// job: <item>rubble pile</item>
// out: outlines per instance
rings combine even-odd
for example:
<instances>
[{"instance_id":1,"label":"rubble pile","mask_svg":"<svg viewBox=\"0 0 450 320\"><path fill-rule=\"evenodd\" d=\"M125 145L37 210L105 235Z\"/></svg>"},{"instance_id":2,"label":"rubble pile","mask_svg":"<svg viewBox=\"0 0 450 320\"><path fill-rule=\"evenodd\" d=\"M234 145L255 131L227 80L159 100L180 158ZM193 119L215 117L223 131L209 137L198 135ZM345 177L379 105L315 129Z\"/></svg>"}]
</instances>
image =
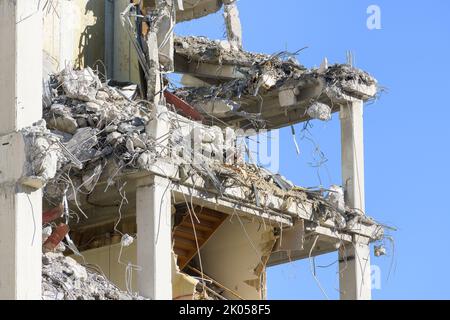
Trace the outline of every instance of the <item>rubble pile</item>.
<instances>
[{"instance_id":1,"label":"rubble pile","mask_svg":"<svg viewBox=\"0 0 450 320\"><path fill-rule=\"evenodd\" d=\"M42 260L43 264L42 273L42 299L45 300L145 300L142 297L124 292L119 289L104 276L90 268L86 268L70 257L66 257L61 253L56 253L50 252L43 255Z\"/></svg>"},{"instance_id":2,"label":"rubble pile","mask_svg":"<svg viewBox=\"0 0 450 320\"><path fill-rule=\"evenodd\" d=\"M156 152L155 146L157 142L149 139L145 131L146 126L150 120L151 112L154 108L153 104L147 101L139 100L138 87L132 84L111 82L102 84L97 74L90 68L75 70L69 66L60 73L51 77L49 85L51 96L50 103L44 106L44 118L53 140L57 140L59 154L64 154L58 160L59 177L62 173L71 170L71 174L81 178L81 184L87 192L92 190L102 171L106 160L115 160L120 167L139 168L143 157L148 161L148 152Z\"/></svg>"},{"instance_id":3,"label":"rubble pile","mask_svg":"<svg viewBox=\"0 0 450 320\"><path fill-rule=\"evenodd\" d=\"M290 79L300 84L304 83L308 83L323 76L316 70L306 71L292 62L280 62L280 60L272 59L272 60L253 66L250 77L234 80L217 86L194 88L182 88L177 90L177 94L195 106L199 102L210 99L217 99L238 100L244 96L254 96L258 94L258 89L262 88L269 90L275 87L279 88L286 84ZM353 84L369 87L376 85L376 81L365 72L351 68L346 65L337 65L330 67L323 77L326 81L326 86L337 86L345 91L350 90Z\"/></svg>"},{"instance_id":4,"label":"rubble pile","mask_svg":"<svg viewBox=\"0 0 450 320\"><path fill-rule=\"evenodd\" d=\"M304 104L306 114L311 118L326 121L330 120L334 102L342 102L350 100L354 97L366 100L375 96L378 90L376 80L367 73L346 64L339 64L308 70L299 63L294 54L283 52L271 56L230 49L220 41L213 41L203 38L190 37L184 38L178 37L176 43L177 54L183 56L191 62L200 65L204 63L220 66L233 65L236 69L235 78L230 80L223 80L216 85L200 84L177 89L175 94L190 104L208 119L219 119L227 123L230 119L243 118L248 120L258 128L262 127L256 122L265 119L261 101L276 94L287 94L280 103L282 107L294 107L300 104Z\"/></svg>"},{"instance_id":5,"label":"rubble pile","mask_svg":"<svg viewBox=\"0 0 450 320\"><path fill-rule=\"evenodd\" d=\"M270 58L270 55L255 53L251 53L246 51L233 49L229 42L225 40L212 40L205 37L197 37L193 36L185 37L175 36L174 43L176 53L189 59L189 61L193 61L222 64L237 65L243 67L250 67L256 63L260 63Z\"/></svg>"},{"instance_id":6,"label":"rubble pile","mask_svg":"<svg viewBox=\"0 0 450 320\"><path fill-rule=\"evenodd\" d=\"M54 81L52 85L54 94L52 105L44 109L44 118L52 132L61 138L70 152L83 163L95 160L112 154L117 158L125 163L130 164L145 150L149 148L150 142L145 133L145 127L149 121L149 111L154 107L147 101L135 101L130 98L136 96L137 86L116 87L101 83L97 75L89 68L76 71L67 67L62 73L53 77Z\"/></svg>"},{"instance_id":7,"label":"rubble pile","mask_svg":"<svg viewBox=\"0 0 450 320\"><path fill-rule=\"evenodd\" d=\"M339 100L340 99L348 100L348 97L357 97L366 100L371 99L378 93L378 84L375 78L366 72L346 64L340 65L337 64L329 67L324 75L323 75L327 85L326 92L329 97Z\"/></svg>"},{"instance_id":8,"label":"rubble pile","mask_svg":"<svg viewBox=\"0 0 450 320\"><path fill-rule=\"evenodd\" d=\"M248 68L239 70L246 76L231 81L214 86L194 88L180 88L175 93L191 104L195 107L205 101L218 100L238 101L245 96L256 96L261 93L262 94L276 87L280 87L289 79L299 79L307 70L299 64L294 55L284 52L273 56L266 56L258 62L253 60L253 64ZM197 108L202 113L202 108ZM239 111L235 109L233 111Z\"/></svg>"}]
</instances>

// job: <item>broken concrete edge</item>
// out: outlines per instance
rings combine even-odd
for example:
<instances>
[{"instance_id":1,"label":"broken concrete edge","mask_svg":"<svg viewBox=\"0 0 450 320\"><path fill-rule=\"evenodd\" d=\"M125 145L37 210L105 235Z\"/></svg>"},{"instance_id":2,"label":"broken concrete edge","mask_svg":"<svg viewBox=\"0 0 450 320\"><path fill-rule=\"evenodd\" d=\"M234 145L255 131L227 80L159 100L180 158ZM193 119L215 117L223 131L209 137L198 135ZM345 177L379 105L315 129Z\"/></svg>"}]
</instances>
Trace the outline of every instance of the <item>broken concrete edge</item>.
<instances>
[{"instance_id":1,"label":"broken concrete edge","mask_svg":"<svg viewBox=\"0 0 450 320\"><path fill-rule=\"evenodd\" d=\"M121 145L125 142L125 150L128 152L133 149L123 140L119 141L124 133L126 135L127 129L137 130L145 133L145 126L139 130L139 124L145 124L140 122L134 125L127 121L127 116L121 116L124 122L113 124L102 123L102 112L96 121L88 121L82 123L83 127L91 122L94 127L87 127L77 128L74 135L68 132L62 135L60 130L58 135L46 129L44 120L38 123L35 127L24 129L25 140L29 141L27 144L30 151L26 151L30 156L39 155L36 159L36 163L31 172L46 173L42 176L49 179L52 175L46 174L48 168L41 164L48 163L44 150L48 151L51 145L55 144L57 146L55 151L58 159L63 161L60 163L56 162L56 168L63 168L63 164L72 164L83 154L77 152L77 148L73 150L71 146L75 147L84 146L81 151L85 152L92 148L98 148L100 140L105 141L107 145L113 150ZM196 140L200 141L199 146L203 147L212 146L221 146L223 142L223 130L219 128L210 127L195 123L171 112L164 113L169 116L168 121L175 120L175 126L170 138L174 146L183 146L188 148L191 143ZM82 96L80 100L72 98L63 98L61 101L61 97L58 93L55 97L58 106L51 105L48 109L50 112L50 119L64 117L67 113L75 119L73 112L86 118L84 115L86 112L93 115L102 110L101 107L92 108L88 105L91 101L85 101L87 96ZM139 167L143 170L149 169L157 158L149 149L144 149L138 160ZM215 182L214 174L215 170L222 171L222 167L211 162L212 166L208 171L204 172L195 167L190 168L197 174L203 175L206 180L210 180L209 185ZM78 188L89 181L93 182L91 187L95 187L101 173L101 169L97 173L93 172L86 174L90 177L77 181L73 184ZM103 86L96 90L95 98L98 102L99 93L106 101L112 97L103 93L115 91L110 89ZM83 168L88 168L91 161L97 161L97 152L89 153L95 156L88 156L84 158ZM73 151L69 153L76 159L71 159L64 154L64 148L61 148L60 142L66 148ZM169 160L180 166L184 162L176 157ZM252 198L252 188L247 185L248 194L243 198ZM186 129L182 129L177 133L180 128L180 121L187 123ZM110 156L102 152L100 158L106 159ZM61 102L65 101L71 104L68 109ZM121 170L120 158L113 158L114 161L119 160L118 170ZM197 128L197 132L188 126L193 124ZM60 126L59 129L69 131L68 127ZM53 160L52 165L50 172L54 171L55 162ZM218 139L217 132L221 132L222 139ZM98 134L103 135L102 140L97 137ZM318 220L325 220L328 218L324 216ZM96 79L91 83L96 87ZM330 218L338 216L335 212ZM92 174L98 176L92 180ZM59 193L47 193L54 196ZM286 207L286 204L281 204L280 207ZM316 207L320 207L320 203L316 203ZM66 108L61 114L61 108ZM81 174L85 169L79 169ZM149 148L147 142L144 147ZM318 211L326 215L325 211ZM243 169L238 166L234 169ZM72 201L76 195L72 195ZM79 74L83 75L86 73L82 72ZM121 97L119 101L125 100ZM144 160L144 156L149 159ZM47 169L42 172L42 168ZM86 84L90 86L91 82ZM79 121L77 121L77 126L79 125ZM103 148L104 144L99 146ZM135 121L135 117L131 122ZM69 143L74 139L73 143ZM85 145L88 141L89 145ZM97 164L94 168L98 168Z\"/></svg>"},{"instance_id":2,"label":"broken concrete edge","mask_svg":"<svg viewBox=\"0 0 450 320\"><path fill-rule=\"evenodd\" d=\"M133 131L138 130L141 136L145 135L145 120L138 121L141 126L136 127L131 124L127 124L127 117L133 117L133 113L121 115L119 109L110 115L105 114L114 122L117 118L124 121L116 124L110 124L102 119L105 115L104 110L112 110L108 103L125 102L125 106L132 103L120 96L108 102L115 90L98 84L98 80L88 71L70 71L64 70L64 74L76 75L81 82L73 86L79 91L71 94L81 100L64 97L59 94L55 96L56 103L49 107L48 119L60 119L68 116L74 119L88 119L93 116L98 118L80 123L84 126L89 125L94 127L85 127L76 129L73 136L68 132L74 132L69 127L58 126L56 132L66 131L65 135L60 133L59 140L67 136L64 144L76 162L78 158L84 162L85 169L81 170L81 179L74 178L72 182L76 189L82 187L91 192L103 173L107 175L109 183L113 183L112 177L127 168L127 159L135 159L138 168L142 170L151 170L159 156L151 151L157 147L152 141L135 137ZM236 155L235 136L228 137L223 133L233 131L229 128L225 131L218 127L208 127L183 118L175 113L166 111L169 120L173 125L169 139L172 152L168 160L181 168L187 165L190 172L185 172L185 176L199 175L219 187L217 178L212 176L225 170L224 166L202 155L206 150L206 155L219 154L221 149L232 155ZM104 171L104 162L112 151L124 145L126 159L115 158L116 168L112 171ZM34 143L38 142L39 152L29 153L34 155L42 153L45 157L37 162L37 167L42 168L42 163L46 160L47 153L43 154L41 149L48 150L48 140L38 140L34 134L28 139ZM193 151L201 160L201 164L209 163L210 168L207 172L189 162ZM103 136L108 153L96 149L99 145L99 134ZM61 156L64 150L55 147L55 151L65 164L70 163L68 157ZM90 106L92 102L85 100L89 97L83 93L93 89L89 99L93 99L98 106L94 108ZM51 169L52 173L64 166L53 160ZM248 191L241 199L252 199L252 186L247 186ZM282 208L290 205L282 202L273 208ZM53 188L51 193L47 192L48 196L57 196L61 191L55 193ZM123 138L129 130L133 134L128 138ZM63 78L59 81L74 81L73 76L69 79ZM63 90L72 90L70 86L62 85ZM308 198L303 195L300 199L300 203ZM70 199L75 200L77 195L71 194ZM43 129L31 131L41 134ZM46 122L42 122L36 127L43 127ZM226 140L230 143L229 147L223 144ZM60 102L69 103L69 107L65 106ZM43 177L49 179L52 175L47 175ZM219 190L219 194L224 195L223 190ZM242 163L233 170L238 170ZM103 101L98 104L100 96ZM50 137L55 141L55 135ZM89 163L98 163L93 166ZM135 151L136 157L131 153ZM193 144L198 149L192 148ZM81 121L77 120L77 126ZM187 154L187 159L183 158Z\"/></svg>"},{"instance_id":3,"label":"broken concrete edge","mask_svg":"<svg viewBox=\"0 0 450 320\"><path fill-rule=\"evenodd\" d=\"M243 164L234 168L229 166L226 169L219 164L215 165L222 174L228 170L237 170L247 173L243 176L237 175L234 179L247 182L237 186L225 189L221 192L211 184L209 177L201 174L188 166L187 171L170 160L160 159L144 171L137 173L132 170L125 170L117 175L117 179L124 180L142 179L147 176L155 175L167 178L171 181L171 188L174 193L189 195L197 201L203 202L206 207L211 200L216 210L224 210L228 207L234 207L233 213L239 213L245 216L263 218L267 224L284 228L292 227L300 220L310 221L324 227L344 235L360 234L376 241L381 239L384 235L383 228L375 221L369 218L361 220L359 215L342 205L343 201L342 187L332 186L328 192L328 196L316 191L308 192L304 189L293 186L288 192L284 191L278 186L272 182L268 183L258 179L258 169L253 166ZM111 170L105 170L105 176L99 180L98 190L102 190L108 182L106 181L108 174ZM260 202L259 206L255 205L255 197L254 188L257 184L259 191L257 197L265 200ZM269 172L266 177L273 176ZM248 177L253 172L253 178ZM193 178L185 180L187 176ZM178 198L183 199L181 194Z\"/></svg>"},{"instance_id":4,"label":"broken concrete edge","mask_svg":"<svg viewBox=\"0 0 450 320\"><path fill-rule=\"evenodd\" d=\"M260 95L263 100L278 94L280 107L292 109L300 105L306 105L307 109L319 104L326 105L334 112L340 109L335 106L357 100L365 101L375 98L379 90L377 81L365 71L357 69L345 64L337 64L309 70L302 66L290 55L283 59L283 53L273 56L254 54L243 51L238 51L226 46L221 42L199 37L175 37L175 44L176 55L184 57L197 68L186 70L182 67L179 72L191 74L189 82L184 78L187 85L194 86L176 89L175 93L192 105L206 117L216 117L222 120L244 118L259 109L257 105L250 108L246 105L253 99L259 106L254 97ZM238 68L228 71L230 78L221 80L221 84L211 84L204 86L203 78L224 75L225 68ZM312 112L314 118L326 121L330 118L326 111L317 116L317 112ZM264 114L265 110L262 110L261 121L265 121ZM177 64L183 67L183 62Z\"/></svg>"}]
</instances>

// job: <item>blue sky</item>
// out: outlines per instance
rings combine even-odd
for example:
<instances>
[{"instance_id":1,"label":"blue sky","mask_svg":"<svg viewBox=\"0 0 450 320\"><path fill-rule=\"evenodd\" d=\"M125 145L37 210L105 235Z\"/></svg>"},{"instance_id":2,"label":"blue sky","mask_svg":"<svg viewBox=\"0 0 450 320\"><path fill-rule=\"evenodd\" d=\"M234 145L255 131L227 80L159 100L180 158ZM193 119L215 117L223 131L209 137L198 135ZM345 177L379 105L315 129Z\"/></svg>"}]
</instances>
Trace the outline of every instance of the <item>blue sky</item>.
<instances>
[{"instance_id":1,"label":"blue sky","mask_svg":"<svg viewBox=\"0 0 450 320\"><path fill-rule=\"evenodd\" d=\"M382 274L382 288L373 292L374 299L450 299L450 207L445 203L449 199L450 175L450 147L450 107L446 94L450 92L450 2L446 0L412 1L372 0L286 0L278 1L256 0L239 0L244 32L244 48L250 51L273 53L285 50L293 51L308 46L298 57L301 63L308 67L318 66L325 56L331 62L346 62L346 51L351 50L355 57L356 66L369 71L386 90L379 100L365 107L366 212L377 220L399 228L394 234L395 250L389 249L389 257L372 258L372 264L380 266ZM308 260L269 269L268 274L268 299L325 299L312 276ZM314 149L309 141L300 137L301 124L296 128L302 154L297 156L289 128L281 131L280 172L300 186L316 186L320 184L317 171L310 166L314 159ZM325 123L313 122L311 130L314 139L326 156L328 170L320 170L322 185L341 184L339 119L336 113L332 121ZM223 40L225 31L221 12L196 21L179 24L177 33L184 35L201 35ZM330 298L338 299L337 264L329 268L318 269L318 278ZM382 30L369 30L366 25L368 5L377 4L381 9ZM336 261L336 253L318 258L317 265L327 265Z\"/></svg>"}]
</instances>

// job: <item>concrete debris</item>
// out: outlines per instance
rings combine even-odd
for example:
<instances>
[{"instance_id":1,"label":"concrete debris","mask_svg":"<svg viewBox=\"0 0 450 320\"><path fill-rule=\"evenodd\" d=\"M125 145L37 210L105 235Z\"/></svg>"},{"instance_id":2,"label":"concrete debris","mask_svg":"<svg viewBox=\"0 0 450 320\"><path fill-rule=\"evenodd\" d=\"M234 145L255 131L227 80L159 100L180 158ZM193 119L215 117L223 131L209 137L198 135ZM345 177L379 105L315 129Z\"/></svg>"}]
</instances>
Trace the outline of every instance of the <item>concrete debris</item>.
<instances>
[{"instance_id":1,"label":"concrete debris","mask_svg":"<svg viewBox=\"0 0 450 320\"><path fill-rule=\"evenodd\" d=\"M221 99L210 99L212 100L198 102L196 105L197 108L201 113L210 115L221 118L233 112L237 112L241 105L231 100Z\"/></svg>"},{"instance_id":2,"label":"concrete debris","mask_svg":"<svg viewBox=\"0 0 450 320\"><path fill-rule=\"evenodd\" d=\"M50 252L43 255L42 260L43 264L42 275L42 299L45 300L145 300L145 298L124 292L119 289L104 276L93 269L81 265L73 259L65 256L61 253Z\"/></svg>"},{"instance_id":3,"label":"concrete debris","mask_svg":"<svg viewBox=\"0 0 450 320\"><path fill-rule=\"evenodd\" d=\"M327 200L337 209L341 212L345 212L345 206L344 189L341 187L336 185L332 185L329 189Z\"/></svg>"},{"instance_id":4,"label":"concrete debris","mask_svg":"<svg viewBox=\"0 0 450 320\"><path fill-rule=\"evenodd\" d=\"M236 115L241 109L240 99L246 96L253 97L279 86L286 80L291 77L298 77L305 72L304 68L289 61L281 59L282 54L272 57L264 57L260 63L253 62L252 66L244 71L245 77L234 80L214 86L193 88L184 88L178 89L175 93L193 106L201 113L207 113L204 111L214 110L215 105L219 107L220 112L213 112L214 116L222 117Z\"/></svg>"},{"instance_id":5,"label":"concrete debris","mask_svg":"<svg viewBox=\"0 0 450 320\"><path fill-rule=\"evenodd\" d=\"M239 16L239 11L237 5L237 0L224 0L224 17L226 25L228 39L232 49L237 50L242 49L242 29L241 22Z\"/></svg>"},{"instance_id":6,"label":"concrete debris","mask_svg":"<svg viewBox=\"0 0 450 320\"><path fill-rule=\"evenodd\" d=\"M264 102L278 92L280 106L288 108L302 107L306 110L311 109L305 115L311 114L314 119L329 120L331 111L336 111L334 105L356 99L368 100L376 95L378 88L376 80L365 72L347 65L338 64L329 66L326 57L319 68L308 70L297 61L294 54L283 52L271 56L246 52L242 50L235 50L228 44L199 37L176 37L175 42L176 56L187 61L192 65L197 63L197 67L192 70L180 64L180 72L186 73L200 77L200 81L185 81L188 87L177 89L175 94L186 101L213 122L216 117L226 122L230 119L243 118L255 125L255 119L261 121L264 117L265 112L273 115L274 110L264 110ZM205 82L206 78L211 78L215 81ZM281 110L276 121L284 114ZM248 119L252 114L254 119ZM277 127L283 124L279 123Z\"/></svg>"},{"instance_id":7,"label":"concrete debris","mask_svg":"<svg viewBox=\"0 0 450 320\"><path fill-rule=\"evenodd\" d=\"M64 145L71 154L82 163L93 162L112 155L120 162L125 163L130 166L136 165L140 154L146 150L148 139L145 133L145 127L149 121L148 113L152 107L151 103L143 101L139 102L129 99L136 95L136 86L128 83L123 87L114 87L100 83L99 79L89 68L81 70L72 70L67 67L62 73L53 77L54 81L58 81L56 87L60 88L53 98L52 105L44 110L44 117L47 121L49 129L56 134L64 133ZM131 148L131 141L141 148ZM109 83L119 85L118 83L110 81Z\"/></svg>"},{"instance_id":8,"label":"concrete debris","mask_svg":"<svg viewBox=\"0 0 450 320\"><path fill-rule=\"evenodd\" d=\"M203 61L211 64L228 65L236 65L242 67L250 67L255 63L261 63L269 59L270 55L246 52L242 50L233 50L230 44L219 40L211 40L205 37L185 37L175 36L174 41L175 51L177 55L186 58L192 61Z\"/></svg>"},{"instance_id":9,"label":"concrete debris","mask_svg":"<svg viewBox=\"0 0 450 320\"><path fill-rule=\"evenodd\" d=\"M25 128L21 130L25 143L27 159L24 175L20 181L22 184L37 189L41 188L46 185L47 182L55 177L65 158L59 144L60 140L58 136L46 129L46 122L42 120L33 126Z\"/></svg>"},{"instance_id":10,"label":"concrete debris","mask_svg":"<svg viewBox=\"0 0 450 320\"><path fill-rule=\"evenodd\" d=\"M318 73L323 74L325 74L329 67L328 59L325 57L318 70Z\"/></svg>"},{"instance_id":11,"label":"concrete debris","mask_svg":"<svg viewBox=\"0 0 450 320\"><path fill-rule=\"evenodd\" d=\"M131 1L119 16L128 37L126 67L137 64L138 70L114 70L114 75L139 77L139 84L106 80L90 67L75 68L69 63L60 73L47 57L44 61L43 120L19 132L24 139L27 158L20 184L36 189L44 188L44 207L42 233L42 299L48 300L144 300L131 292L133 270L148 270L150 260L143 259L138 249L138 261L142 267L121 261L122 250L117 261L126 268L125 282L128 293L122 291L97 270L64 255L69 250L82 259L83 250L117 244L121 250L135 245L135 232L142 222L140 209L144 195L154 200L165 185L161 210L172 208L174 227L181 211L189 211L194 237L190 236L190 229L183 224L187 247L179 252L192 253L182 268L175 270L173 284L179 283L180 298L225 299L231 290L201 272L182 273L203 260L196 253L209 239L225 223L240 223L248 240L252 241L240 216L254 227L261 223L255 235L257 254L245 268L251 274L241 282L264 297L266 268L274 251L296 253L310 249L309 255L337 248L336 241L349 242L353 235L366 231L352 229L359 225L374 226L378 224L362 212L346 207L343 187L332 185L328 191L301 188L281 175L244 161L252 152L242 140L248 134L236 129L274 129L313 119L328 121L339 107L356 99L367 100L375 96L378 89L376 80L367 73L347 65L330 65L325 57L319 68L307 69L297 59L298 53L282 52L271 55L247 52L242 48L242 27L236 0L183 1L179 0L157 0L153 1ZM176 22L217 10L223 4L228 40L211 40L204 37L174 37ZM197 237L192 211L200 203L224 212L201 212L195 217L199 225L210 215L201 237ZM185 87L175 88L166 73L182 73ZM161 230L164 240L179 236L168 222ZM384 237L381 227L368 237L370 241ZM382 246L375 246L375 256L386 255L386 249ZM109 56L107 63L117 69L117 57ZM137 63L132 62L128 43L134 47ZM165 271L146 277L161 276L170 285ZM185 197L187 208L181 202L180 195ZM234 206L233 218L226 216ZM232 290L243 290L233 283ZM190 193L192 199L186 199L186 190ZM150 182L149 176L159 176ZM121 43L116 51L122 53ZM245 219L247 212L253 219ZM118 212L117 219L111 215Z\"/></svg>"},{"instance_id":12,"label":"concrete debris","mask_svg":"<svg viewBox=\"0 0 450 320\"><path fill-rule=\"evenodd\" d=\"M379 246L374 246L374 255L377 257L385 256L387 253L387 251L385 247L381 245Z\"/></svg>"},{"instance_id":13,"label":"concrete debris","mask_svg":"<svg viewBox=\"0 0 450 320\"><path fill-rule=\"evenodd\" d=\"M101 83L97 75L95 75L93 71L90 67L80 70L74 70L69 64L59 75L59 80L68 98L70 98L88 102L96 99L97 93L101 86Z\"/></svg>"},{"instance_id":14,"label":"concrete debris","mask_svg":"<svg viewBox=\"0 0 450 320\"><path fill-rule=\"evenodd\" d=\"M42 239L44 243L45 243L51 234L52 234L53 230L51 226L46 226L48 227L44 227L42 231Z\"/></svg>"},{"instance_id":15,"label":"concrete debris","mask_svg":"<svg viewBox=\"0 0 450 320\"><path fill-rule=\"evenodd\" d=\"M351 100L351 97L364 100L371 99L377 94L378 88L377 81L365 71L357 69L349 65L334 65L329 67L325 75L324 74L327 84L325 92L330 99L338 101L346 101Z\"/></svg>"},{"instance_id":16,"label":"concrete debris","mask_svg":"<svg viewBox=\"0 0 450 320\"><path fill-rule=\"evenodd\" d=\"M52 252L59 249L61 246L60 247L61 242L66 236L69 232L70 230L68 225L67 224L59 223L54 229L50 235L43 244L43 252ZM64 248L61 252L65 251L65 247L62 245L63 249Z\"/></svg>"},{"instance_id":17,"label":"concrete debris","mask_svg":"<svg viewBox=\"0 0 450 320\"><path fill-rule=\"evenodd\" d=\"M279 94L279 102L282 107L294 107L310 101L315 101L307 110L306 114L310 117L324 121L331 119L332 110L330 101L340 101L344 99L350 100L354 97L368 98L374 96L377 91L376 81L365 72L343 65L335 65L328 68L322 74L317 70L307 70L291 60L286 58L288 54L284 53L267 58L259 63L255 62L251 67L240 70L244 77L236 79L216 85L203 87L181 88L174 93L182 98L207 117L214 119L216 117L224 120L241 116L245 118L244 114L249 110L262 109L257 106L250 107L246 106L258 95L263 97L276 90ZM261 115L254 114L257 120Z\"/></svg>"},{"instance_id":18,"label":"concrete debris","mask_svg":"<svg viewBox=\"0 0 450 320\"><path fill-rule=\"evenodd\" d=\"M327 121L331 120L332 116L332 109L328 105L318 102L314 102L307 110L307 114L313 119L317 119L323 121Z\"/></svg>"},{"instance_id":19,"label":"concrete debris","mask_svg":"<svg viewBox=\"0 0 450 320\"><path fill-rule=\"evenodd\" d=\"M127 247L131 246L134 242L134 238L127 234L122 235L121 244L123 247Z\"/></svg>"}]
</instances>

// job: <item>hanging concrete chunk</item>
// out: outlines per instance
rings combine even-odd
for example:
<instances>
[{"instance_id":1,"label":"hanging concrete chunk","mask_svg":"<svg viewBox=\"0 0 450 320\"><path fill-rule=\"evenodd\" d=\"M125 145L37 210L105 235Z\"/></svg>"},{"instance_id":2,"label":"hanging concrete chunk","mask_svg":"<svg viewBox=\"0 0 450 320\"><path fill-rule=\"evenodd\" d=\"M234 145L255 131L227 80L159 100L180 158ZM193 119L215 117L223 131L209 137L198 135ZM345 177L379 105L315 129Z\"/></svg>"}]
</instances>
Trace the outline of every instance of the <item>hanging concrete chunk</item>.
<instances>
[{"instance_id":1,"label":"hanging concrete chunk","mask_svg":"<svg viewBox=\"0 0 450 320\"><path fill-rule=\"evenodd\" d=\"M327 195L327 200L337 209L342 212L346 211L345 210L345 206L344 191L342 187L336 185L332 185L329 190L328 197Z\"/></svg>"},{"instance_id":2,"label":"hanging concrete chunk","mask_svg":"<svg viewBox=\"0 0 450 320\"><path fill-rule=\"evenodd\" d=\"M308 108L307 113L311 118L316 119L323 121L327 121L331 120L332 116L332 110L328 105L318 102L316 102Z\"/></svg>"}]
</instances>

